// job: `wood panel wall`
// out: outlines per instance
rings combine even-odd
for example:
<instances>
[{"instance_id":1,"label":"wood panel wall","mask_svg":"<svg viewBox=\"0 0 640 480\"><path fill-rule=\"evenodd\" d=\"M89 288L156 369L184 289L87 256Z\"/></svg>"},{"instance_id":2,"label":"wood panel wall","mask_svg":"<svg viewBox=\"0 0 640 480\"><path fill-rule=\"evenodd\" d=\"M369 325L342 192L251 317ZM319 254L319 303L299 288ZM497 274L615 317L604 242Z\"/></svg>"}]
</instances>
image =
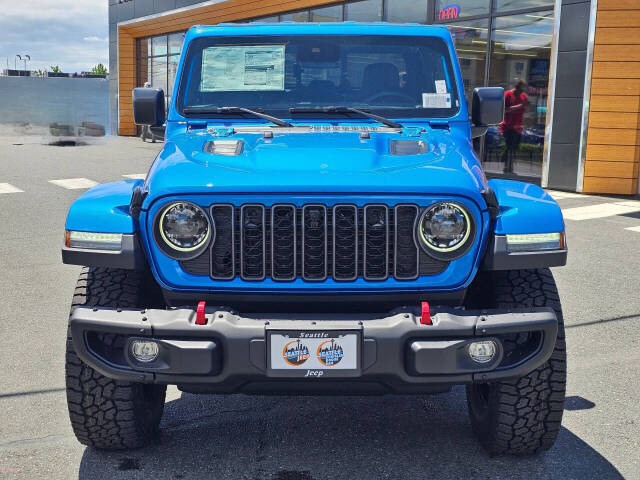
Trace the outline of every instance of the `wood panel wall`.
<instances>
[{"instance_id":1,"label":"wood panel wall","mask_svg":"<svg viewBox=\"0 0 640 480\"><path fill-rule=\"evenodd\" d=\"M118 26L118 60L119 114L118 131L120 135L136 135L136 127L133 122L131 92L137 85L136 72L136 39L143 37L186 30L194 25L210 25L225 22L269 16L283 12L309 8L336 3L336 0L229 0L218 4L174 12L170 12L155 18L126 24Z\"/></svg>"},{"instance_id":2,"label":"wood panel wall","mask_svg":"<svg viewBox=\"0 0 640 480\"><path fill-rule=\"evenodd\" d=\"M640 163L640 0L598 0L589 121L583 191L589 193L637 194L638 182Z\"/></svg>"}]
</instances>

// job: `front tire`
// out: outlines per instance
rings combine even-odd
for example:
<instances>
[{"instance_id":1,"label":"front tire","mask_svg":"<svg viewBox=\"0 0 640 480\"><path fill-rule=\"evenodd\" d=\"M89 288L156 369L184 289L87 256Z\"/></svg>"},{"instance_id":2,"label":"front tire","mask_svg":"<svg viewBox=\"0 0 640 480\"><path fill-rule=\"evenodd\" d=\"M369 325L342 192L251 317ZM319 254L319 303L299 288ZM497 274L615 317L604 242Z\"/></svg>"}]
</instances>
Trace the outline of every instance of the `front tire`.
<instances>
[{"instance_id":1,"label":"front tire","mask_svg":"<svg viewBox=\"0 0 640 480\"><path fill-rule=\"evenodd\" d=\"M547 362L523 377L491 383L468 385L466 391L472 429L485 449L492 455L506 454L525 455L547 450L553 446L560 429L564 407L566 384L566 353L563 316L555 281L549 269L490 272L477 278L471 297L474 308L492 308L550 307L555 310L558 320L558 331L554 351ZM512 340L516 342L527 340L516 336Z\"/></svg>"},{"instance_id":2,"label":"front tire","mask_svg":"<svg viewBox=\"0 0 640 480\"><path fill-rule=\"evenodd\" d=\"M157 432L163 411L166 389L165 385L154 385L114 380L101 374L83 362L75 352L70 330L68 329L66 351L66 392L70 420L77 439L84 445L102 449L126 449L137 448L147 445ZM79 277L72 302L71 311L77 306L116 307L130 308L151 306L154 297L148 287L151 283L144 282L145 274L135 271L92 267L83 269Z\"/></svg>"}]
</instances>

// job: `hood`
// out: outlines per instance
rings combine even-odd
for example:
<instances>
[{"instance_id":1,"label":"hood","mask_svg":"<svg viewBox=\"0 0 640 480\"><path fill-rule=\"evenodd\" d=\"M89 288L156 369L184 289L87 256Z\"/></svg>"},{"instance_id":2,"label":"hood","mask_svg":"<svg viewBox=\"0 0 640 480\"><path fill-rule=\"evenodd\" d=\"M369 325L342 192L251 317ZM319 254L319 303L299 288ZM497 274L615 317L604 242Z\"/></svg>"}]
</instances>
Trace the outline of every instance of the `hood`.
<instances>
[{"instance_id":1,"label":"hood","mask_svg":"<svg viewBox=\"0 0 640 480\"><path fill-rule=\"evenodd\" d=\"M369 139L361 139L360 132L341 131L294 133L280 133L274 128L273 139L254 133L233 133L223 137L217 136L204 129L192 131L184 130L172 133L148 174L145 187L148 191L146 205L165 195L200 193L332 193L445 194L467 196L480 205L484 204L480 192L486 188L486 179L466 135L453 129L425 128L422 133L404 131L399 133L371 132ZM240 140L244 143L242 151L237 157L205 153L203 149L205 142L215 140ZM424 141L428 152L415 155L391 155L389 143L393 140Z\"/></svg>"}]
</instances>

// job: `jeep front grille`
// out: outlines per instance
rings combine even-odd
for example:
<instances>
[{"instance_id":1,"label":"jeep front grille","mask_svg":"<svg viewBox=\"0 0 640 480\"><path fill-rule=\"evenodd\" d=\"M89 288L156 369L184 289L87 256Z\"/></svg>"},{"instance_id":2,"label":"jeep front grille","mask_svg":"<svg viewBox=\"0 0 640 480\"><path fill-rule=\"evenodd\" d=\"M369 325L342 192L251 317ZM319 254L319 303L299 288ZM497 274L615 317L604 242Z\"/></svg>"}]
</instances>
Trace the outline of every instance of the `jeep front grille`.
<instances>
[{"instance_id":1,"label":"jeep front grille","mask_svg":"<svg viewBox=\"0 0 640 480\"><path fill-rule=\"evenodd\" d=\"M259 281L269 278L283 283L301 278L307 281L317 282L332 278L337 281L348 282L362 278L368 281L382 281L391 277L403 281L415 280L422 275L434 275L443 271L449 263L431 258L417 247L414 235L414 225L420 209L414 205L398 205L392 208L382 204L370 204L363 207L347 204L328 206L320 204L308 204L298 207L288 204L277 204L269 207L259 204L232 205L228 204L213 204L209 210L215 225L215 238L210 248L198 258L180 262L187 272L198 275L209 274L213 280L231 280L238 277L248 281Z\"/></svg>"}]
</instances>

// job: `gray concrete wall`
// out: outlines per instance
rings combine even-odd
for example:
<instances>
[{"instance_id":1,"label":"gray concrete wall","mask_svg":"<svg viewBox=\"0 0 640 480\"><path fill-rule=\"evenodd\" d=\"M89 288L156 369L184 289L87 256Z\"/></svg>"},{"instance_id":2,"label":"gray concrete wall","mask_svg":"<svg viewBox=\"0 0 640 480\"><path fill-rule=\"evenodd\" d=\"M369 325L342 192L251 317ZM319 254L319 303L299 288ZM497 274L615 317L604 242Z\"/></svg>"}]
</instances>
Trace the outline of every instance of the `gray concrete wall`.
<instances>
[{"instance_id":1,"label":"gray concrete wall","mask_svg":"<svg viewBox=\"0 0 640 480\"><path fill-rule=\"evenodd\" d=\"M37 134L50 133L50 124L55 123L71 126L77 135L77 128L82 126L82 122L91 122L103 126L106 134L110 134L109 121L109 102L108 79L13 77L0 77L0 134Z\"/></svg>"}]
</instances>

